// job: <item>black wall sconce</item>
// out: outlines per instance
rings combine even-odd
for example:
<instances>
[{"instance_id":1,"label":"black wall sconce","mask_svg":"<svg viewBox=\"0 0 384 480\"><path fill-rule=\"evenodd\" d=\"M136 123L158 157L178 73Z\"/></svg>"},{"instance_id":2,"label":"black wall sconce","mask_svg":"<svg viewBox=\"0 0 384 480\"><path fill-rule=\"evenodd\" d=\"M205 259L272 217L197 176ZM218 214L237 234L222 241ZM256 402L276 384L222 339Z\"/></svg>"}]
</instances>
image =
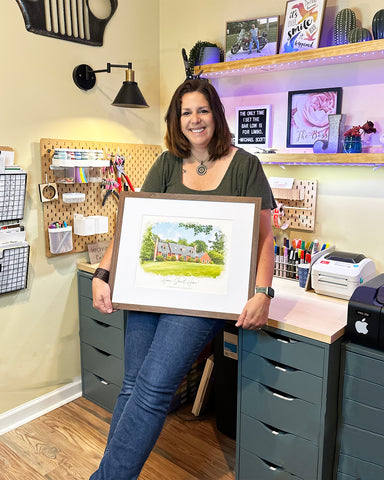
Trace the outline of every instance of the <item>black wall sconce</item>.
<instances>
[{"instance_id":1,"label":"black wall sconce","mask_svg":"<svg viewBox=\"0 0 384 480\"><path fill-rule=\"evenodd\" d=\"M145 108L149 107L142 94L138 86L137 82L134 81L134 72L132 69L132 63L128 63L127 65L119 65L107 63L107 69L93 70L88 64L81 64L74 68L73 73L73 80L77 87L86 91L91 89L95 86L96 80L96 74L104 72L111 73L111 68L126 68L126 79L123 84L112 104L113 106L129 108Z\"/></svg>"}]
</instances>

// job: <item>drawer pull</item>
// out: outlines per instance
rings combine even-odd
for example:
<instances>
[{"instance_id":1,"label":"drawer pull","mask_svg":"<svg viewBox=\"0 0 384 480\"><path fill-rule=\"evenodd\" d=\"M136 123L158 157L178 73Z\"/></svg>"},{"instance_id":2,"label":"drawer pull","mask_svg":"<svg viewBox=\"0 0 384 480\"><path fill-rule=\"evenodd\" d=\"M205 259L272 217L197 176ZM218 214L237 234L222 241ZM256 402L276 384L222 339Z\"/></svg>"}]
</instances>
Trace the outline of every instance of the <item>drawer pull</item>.
<instances>
[{"instance_id":1,"label":"drawer pull","mask_svg":"<svg viewBox=\"0 0 384 480\"><path fill-rule=\"evenodd\" d=\"M101 383L104 385L109 385L109 382L108 382L101 377L95 374L94 374L95 376L100 382Z\"/></svg>"},{"instance_id":2,"label":"drawer pull","mask_svg":"<svg viewBox=\"0 0 384 480\"><path fill-rule=\"evenodd\" d=\"M292 401L295 399L292 397L287 397L285 396L274 392L273 395L284 400L288 401Z\"/></svg>"},{"instance_id":3,"label":"drawer pull","mask_svg":"<svg viewBox=\"0 0 384 480\"><path fill-rule=\"evenodd\" d=\"M279 366L275 366L275 369L285 372L287 372L287 369Z\"/></svg>"},{"instance_id":4,"label":"drawer pull","mask_svg":"<svg viewBox=\"0 0 384 480\"><path fill-rule=\"evenodd\" d=\"M95 319L92 319L94 322L100 326L105 328L109 328L111 326L107 324Z\"/></svg>"},{"instance_id":5,"label":"drawer pull","mask_svg":"<svg viewBox=\"0 0 384 480\"><path fill-rule=\"evenodd\" d=\"M99 353L104 356L109 357L111 356L111 354L104 351L96 347L91 347Z\"/></svg>"}]
</instances>

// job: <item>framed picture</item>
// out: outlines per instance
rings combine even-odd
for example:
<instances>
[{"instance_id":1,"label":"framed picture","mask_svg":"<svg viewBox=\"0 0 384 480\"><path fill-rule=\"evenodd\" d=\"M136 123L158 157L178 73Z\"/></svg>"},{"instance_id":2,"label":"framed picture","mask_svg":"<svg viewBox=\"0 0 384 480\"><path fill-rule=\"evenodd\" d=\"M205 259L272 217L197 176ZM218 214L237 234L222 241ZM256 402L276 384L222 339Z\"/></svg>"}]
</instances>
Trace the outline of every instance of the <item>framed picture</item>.
<instances>
[{"instance_id":1,"label":"framed picture","mask_svg":"<svg viewBox=\"0 0 384 480\"><path fill-rule=\"evenodd\" d=\"M295 0L289 0L286 4L286 8L284 24L279 53L286 53L317 48L319 43L324 14L325 8L326 0L302 0L298 2Z\"/></svg>"},{"instance_id":2,"label":"framed picture","mask_svg":"<svg viewBox=\"0 0 384 480\"><path fill-rule=\"evenodd\" d=\"M258 106L244 106L236 107L236 119L235 142L236 146L241 147L253 146L254 147L269 147L270 137L270 125L271 105L260 105Z\"/></svg>"},{"instance_id":3,"label":"framed picture","mask_svg":"<svg viewBox=\"0 0 384 480\"><path fill-rule=\"evenodd\" d=\"M261 199L257 198L196 195L177 195L136 192L121 192L111 270L112 301L115 308L141 311L179 314L236 320L250 297L254 295L255 287L257 250Z\"/></svg>"},{"instance_id":4,"label":"framed picture","mask_svg":"<svg viewBox=\"0 0 384 480\"><path fill-rule=\"evenodd\" d=\"M342 87L329 88L297 91L292 91L288 92L287 140L287 147L312 147L316 140L328 140L329 126L329 122L328 115L341 113Z\"/></svg>"},{"instance_id":5,"label":"framed picture","mask_svg":"<svg viewBox=\"0 0 384 480\"><path fill-rule=\"evenodd\" d=\"M225 60L230 61L263 56L273 55L277 53L277 48L279 21L279 16L259 18L227 22L226 27L226 45Z\"/></svg>"}]
</instances>

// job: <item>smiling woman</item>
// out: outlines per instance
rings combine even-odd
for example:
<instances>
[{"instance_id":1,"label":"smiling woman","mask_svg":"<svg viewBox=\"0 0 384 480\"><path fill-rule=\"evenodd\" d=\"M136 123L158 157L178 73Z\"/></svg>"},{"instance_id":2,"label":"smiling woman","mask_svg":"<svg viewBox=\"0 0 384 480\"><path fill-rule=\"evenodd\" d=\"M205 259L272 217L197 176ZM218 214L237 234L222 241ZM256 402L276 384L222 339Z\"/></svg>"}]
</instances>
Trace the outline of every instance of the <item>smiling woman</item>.
<instances>
[{"instance_id":1,"label":"smiling woman","mask_svg":"<svg viewBox=\"0 0 384 480\"><path fill-rule=\"evenodd\" d=\"M220 299L220 308L232 302L233 292L223 290L222 285L226 280L226 270L232 265L239 265L234 261L225 265L188 261L187 254L182 261L150 261L147 267L159 269L160 275L147 275L139 268L125 276L122 291L130 293L132 289L126 283L135 278L136 286L142 279L140 305L141 311L130 311L127 324L125 357L126 369L122 389L116 404L106 450L100 466L90 479L103 480L114 478L137 479L144 464L160 433L174 393L202 349L225 325L222 314L214 316L213 298ZM202 205L198 206L199 198L190 199L191 195L241 196L258 197L244 203L247 211L251 202L257 203L258 217L258 243L245 240L244 231L250 228L250 222L238 215L229 218L240 225L230 231L228 237L237 235L242 247L233 250L239 261L255 266L257 256L257 287L271 287L273 272L273 237L271 227L271 209L276 206L267 180L257 157L231 145L231 136L221 101L214 87L205 79L189 78L176 89L166 115L167 131L165 139L168 150L161 154L151 168L141 188L141 192L189 195L188 204L181 203L177 211L174 204L161 208L157 204L153 216L168 212L174 217L185 218L187 209L193 209L184 224L190 223L198 227L196 219L206 215L202 228L211 224L212 212ZM187 316L184 304L175 313L147 307L155 292L159 301L163 301L163 292L173 280L177 282L176 288L184 289L197 282L203 285L203 293L197 292L199 300L205 295L207 306L204 312L193 309ZM254 289L240 287L243 295L235 314L237 321L236 326L254 330L267 323L270 299L265 293L253 293ZM97 276L93 281L94 307L105 313L113 312L110 286ZM100 268L109 271L112 265L113 242L100 263ZM220 230L226 232L224 226L230 215L227 209L220 209ZM227 275L239 285L248 284L244 275ZM127 268L127 262L117 256L115 270ZM161 288L153 289L153 282L158 280L160 276ZM124 248L125 253L137 255L134 248ZM221 249L222 238L215 237L216 245ZM172 295L172 304L179 300L179 294ZM247 255L244 247L251 248L252 253ZM173 275L163 275L169 267ZM230 201L237 206L243 199ZM176 267L183 269L183 273L178 276ZM135 212L139 209L131 208L126 211ZM208 255L213 255L212 243ZM222 269L224 273L212 278ZM254 280L254 269L249 275ZM229 306L224 310L228 316ZM208 272L209 277L200 277Z\"/></svg>"}]
</instances>

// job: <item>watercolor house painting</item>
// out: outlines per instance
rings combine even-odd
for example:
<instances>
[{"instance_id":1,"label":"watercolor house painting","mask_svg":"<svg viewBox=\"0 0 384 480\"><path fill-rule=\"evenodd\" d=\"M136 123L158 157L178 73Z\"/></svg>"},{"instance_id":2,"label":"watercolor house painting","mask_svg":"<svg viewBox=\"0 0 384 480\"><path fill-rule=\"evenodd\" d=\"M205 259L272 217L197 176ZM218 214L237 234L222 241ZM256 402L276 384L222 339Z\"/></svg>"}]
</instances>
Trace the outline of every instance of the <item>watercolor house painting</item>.
<instances>
[{"instance_id":1,"label":"watercolor house painting","mask_svg":"<svg viewBox=\"0 0 384 480\"><path fill-rule=\"evenodd\" d=\"M207 252L203 252L197 253L196 246L188 246L181 244L170 242L161 242L157 238L154 251L154 261L160 255L165 258L174 256L179 261L181 257L185 261L195 261L199 259L201 263L209 264L211 261L211 259Z\"/></svg>"}]
</instances>

